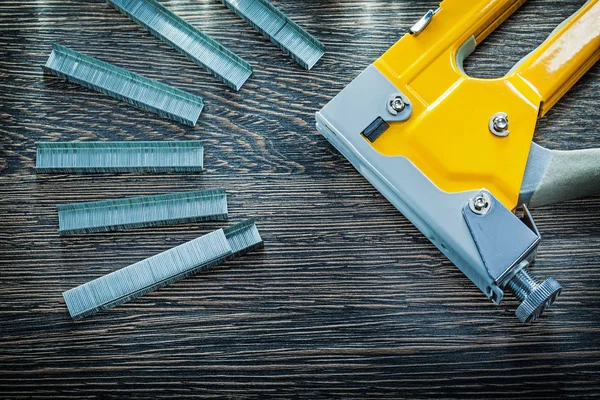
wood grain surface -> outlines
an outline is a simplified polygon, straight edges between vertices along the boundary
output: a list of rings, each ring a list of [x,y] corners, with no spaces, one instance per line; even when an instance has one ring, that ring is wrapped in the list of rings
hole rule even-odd
[[[600,391],[600,197],[533,210],[543,237],[535,269],[538,276],[556,278],[566,289],[554,308],[535,325],[521,325],[513,315],[517,302],[510,298],[497,308],[366,181],[314,128],[314,113],[400,37],[427,10],[437,6],[436,1],[328,0],[278,0],[273,3],[325,44],[328,52],[312,71],[304,70],[216,0],[160,1],[251,63],[255,72],[239,93],[232,91],[102,1],[34,0],[0,1],[0,394],[7,398],[147,398],[193,397],[266,399],[273,398],[469,398],[596,397]],[[265,240],[265,249],[77,323],[70,320],[61,292],[223,226],[218,223],[202,223],[60,238],[55,204],[224,187],[229,194],[231,223],[253,216]],[[106,140],[180,140],[199,139],[205,144],[207,169],[203,174],[36,175],[34,171],[36,141]],[[53,41],[202,96],[207,104],[197,127],[190,128],[41,73]],[[582,0],[531,0],[492,35],[468,61],[467,72],[482,77],[500,76],[544,39],[554,27],[583,4]],[[600,69],[597,64],[539,124],[535,140],[552,149],[600,148]]]

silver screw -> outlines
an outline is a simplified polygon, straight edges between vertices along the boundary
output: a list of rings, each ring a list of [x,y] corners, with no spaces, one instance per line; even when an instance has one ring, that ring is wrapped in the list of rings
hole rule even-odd
[[[503,116],[499,116],[494,119],[494,128],[498,131],[504,131],[508,129],[508,124],[509,126],[508,119]]]
[[[400,93],[396,93],[391,95],[388,99],[386,106],[387,110],[391,115],[396,116],[401,112],[405,110],[408,105],[410,105],[410,101],[405,96]]]
[[[475,197],[469,200],[469,206],[472,212],[479,215],[485,215],[490,210],[491,206],[491,198],[485,193],[480,193]]]
[[[498,113],[493,115],[489,123],[489,128],[492,133],[497,136],[502,137],[508,136],[509,132],[508,127],[509,129],[509,121],[507,113]]]
[[[405,106],[405,104],[402,98],[398,96],[392,100],[390,104],[393,109],[397,112],[400,112],[404,110]]]
[[[520,306],[516,310],[515,315],[524,323],[529,323],[534,321],[547,309],[551,306],[562,291],[562,287],[557,281],[552,278],[548,278],[542,283],[536,278],[530,274],[525,266],[506,284],[521,302]]]

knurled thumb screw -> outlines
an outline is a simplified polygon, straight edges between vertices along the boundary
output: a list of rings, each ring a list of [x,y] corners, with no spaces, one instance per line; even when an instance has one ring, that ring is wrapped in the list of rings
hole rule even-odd
[[[545,310],[549,308],[560,294],[562,290],[561,286],[555,279],[549,278],[542,282],[530,274],[526,267],[518,272],[507,284],[508,287],[521,302],[520,306],[516,310],[515,315],[524,323],[529,323],[535,321]]]

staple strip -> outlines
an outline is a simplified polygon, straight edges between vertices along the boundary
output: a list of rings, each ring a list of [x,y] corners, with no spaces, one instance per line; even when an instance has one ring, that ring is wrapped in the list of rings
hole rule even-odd
[[[199,141],[146,142],[142,141],[129,141],[125,142],[36,142],[36,173],[94,173],[117,172],[199,172],[203,170],[203,144]]]
[[[57,206],[59,217],[59,232],[62,236],[77,234],[123,230],[132,228],[173,224],[193,221],[208,220],[218,221],[227,219],[227,201],[224,189],[199,191],[121,199],[82,203],[62,204]]]
[[[203,270],[220,264],[231,258],[263,246],[263,242],[253,221],[246,221],[223,230],[221,229],[119,270],[62,293],[72,319],[77,320],[134,299],[146,293],[182,279]]]
[[[219,229],[201,237],[151,257],[62,293],[71,316],[75,320],[83,318],[104,309],[108,309],[136,298],[166,285],[184,278],[201,270],[219,263],[232,252],[223,230]]]
[[[303,67],[310,70],[324,54],[324,47],[318,40],[303,29],[286,16],[279,10],[266,0],[222,0],[220,1],[277,45]]]
[[[159,3],[154,0],[107,0],[110,4],[137,23],[200,66],[208,71],[233,89],[239,90],[252,73],[252,68],[248,63],[220,44],[194,27]]]
[[[262,248],[264,244],[262,239],[256,226],[254,220],[247,220],[231,227],[224,229],[225,234],[232,249],[232,255],[228,258],[234,258],[256,249]]]
[[[195,125],[203,108],[203,98],[115,66],[111,64],[82,54],[63,46],[54,44],[52,52],[43,68],[46,71],[69,81],[111,96],[140,108],[191,126]]]

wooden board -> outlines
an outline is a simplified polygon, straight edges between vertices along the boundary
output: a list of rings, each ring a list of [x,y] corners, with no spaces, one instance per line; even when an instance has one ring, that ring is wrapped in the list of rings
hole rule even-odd
[[[538,276],[554,276],[566,289],[553,310],[537,324],[523,327],[513,315],[516,303],[512,298],[496,308],[316,132],[313,114],[401,36],[436,1],[328,0],[273,2],[327,46],[325,57],[310,72],[303,69],[217,1],[162,1],[168,7],[251,63],[255,73],[237,94],[101,1],[4,1],[0,4],[0,393],[9,398],[155,398],[199,396],[221,398],[414,398],[439,397],[472,398],[591,397],[600,391],[600,197],[533,210],[543,237],[536,268]],[[200,223],[60,239],[55,204],[213,188],[224,187],[229,193],[231,222],[256,217],[267,248],[212,271],[190,278],[78,323],[72,323],[61,296],[63,291],[221,227],[220,223]],[[34,175],[35,140],[203,140],[207,171],[201,174],[123,175]],[[172,122],[110,98],[48,76],[40,71],[54,41],[204,97],[206,107],[195,129]],[[486,41],[468,61],[467,72],[484,77],[500,76],[542,41],[557,24],[583,4],[582,0],[532,0]],[[536,140],[547,147],[566,149],[600,147],[600,69],[597,64],[540,123]]]

